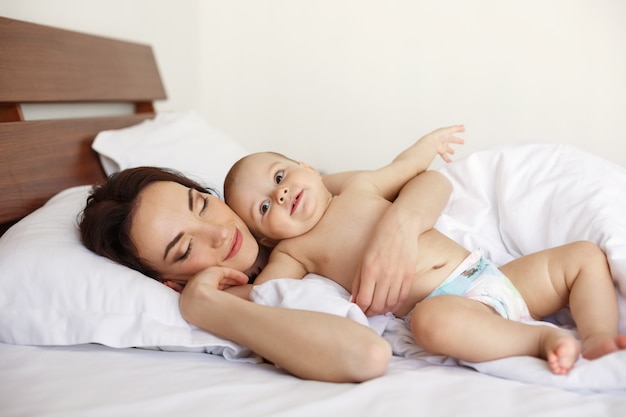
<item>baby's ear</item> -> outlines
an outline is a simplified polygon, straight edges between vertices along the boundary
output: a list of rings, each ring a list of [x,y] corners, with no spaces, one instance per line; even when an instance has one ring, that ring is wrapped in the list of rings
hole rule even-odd
[[[299,165],[307,169],[309,169],[319,174],[319,172],[312,166],[304,162],[301,161],[297,163],[299,164]]]
[[[278,242],[277,241],[266,237],[263,237],[259,239],[259,243],[264,246],[271,249],[272,248],[274,248]]]

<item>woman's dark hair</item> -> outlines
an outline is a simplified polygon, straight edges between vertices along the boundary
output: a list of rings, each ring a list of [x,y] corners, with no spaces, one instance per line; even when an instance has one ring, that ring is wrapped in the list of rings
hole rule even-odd
[[[207,188],[175,171],[156,167],[140,167],[124,170],[109,176],[106,182],[94,186],[91,191],[79,220],[79,227],[82,242],[87,248],[96,253],[140,272],[152,278],[160,280],[160,275],[139,258],[137,249],[130,238],[131,223],[138,195],[150,184],[162,181],[171,181],[202,192],[216,194],[215,190]]]

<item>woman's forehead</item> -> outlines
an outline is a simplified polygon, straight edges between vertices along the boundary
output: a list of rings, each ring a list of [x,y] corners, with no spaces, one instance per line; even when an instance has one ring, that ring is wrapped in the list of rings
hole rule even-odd
[[[188,197],[189,189],[179,183],[168,181],[159,181],[149,185],[139,194],[136,206],[135,205],[133,224],[139,221],[151,223],[152,222],[158,222],[160,218],[165,216],[169,217],[173,212],[188,211]],[[148,226],[144,224],[141,226]]]
[[[189,190],[186,186],[172,181],[157,181],[145,187],[139,195],[139,200],[157,200],[165,202],[178,198],[185,197]]]
[[[135,208],[130,232],[131,237],[141,256],[147,259],[152,259],[151,254],[160,253],[166,245],[179,231],[184,214],[189,211],[188,202],[188,188],[175,182],[161,181],[148,185],[140,194]]]

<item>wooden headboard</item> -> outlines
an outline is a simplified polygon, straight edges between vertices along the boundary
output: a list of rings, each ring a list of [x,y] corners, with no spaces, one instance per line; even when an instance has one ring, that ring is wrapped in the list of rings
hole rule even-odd
[[[44,204],[51,196],[68,187],[101,181],[106,178],[96,154],[91,148],[91,143],[99,131],[127,127],[154,116],[153,101],[167,98],[154,56],[150,46],[79,33],[0,17],[0,235],[12,224]],[[93,117],[50,120],[24,120],[23,103],[130,103],[134,105],[134,114],[106,117]]]

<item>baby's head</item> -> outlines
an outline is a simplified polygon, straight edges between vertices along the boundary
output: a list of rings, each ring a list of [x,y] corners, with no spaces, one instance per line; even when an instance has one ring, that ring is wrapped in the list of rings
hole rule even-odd
[[[224,185],[224,197],[226,202],[242,219],[248,226],[253,234],[264,245],[272,247],[281,240],[301,235],[312,229],[322,217],[332,196],[325,187],[319,173],[309,165],[291,159],[281,154],[270,152],[262,152],[249,155],[236,162],[227,174]]]

